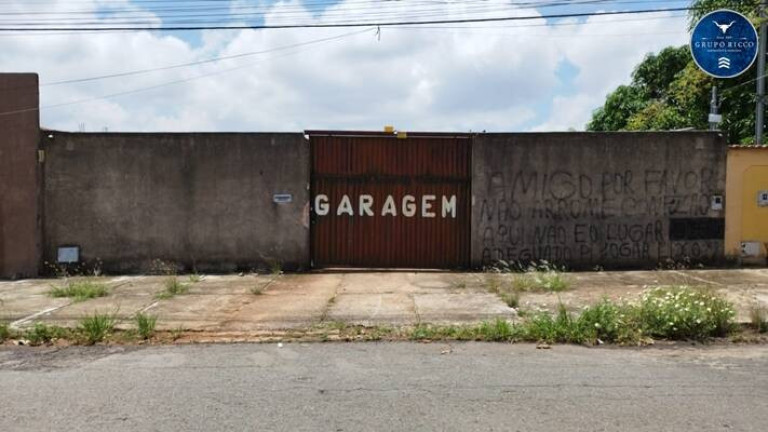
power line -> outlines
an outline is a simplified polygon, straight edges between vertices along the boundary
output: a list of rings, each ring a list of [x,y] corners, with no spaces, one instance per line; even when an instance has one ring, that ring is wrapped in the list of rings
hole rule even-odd
[[[306,28],[372,27],[427,25],[453,24],[491,22],[520,21],[547,19],[576,18],[583,17],[629,15],[672,12],[689,11],[693,9],[689,7],[682,7],[678,8],[653,9],[626,11],[617,11],[557,14],[534,16],[515,16],[457,19],[444,19],[417,21],[354,22],[320,23],[293,24],[257,25],[242,25],[228,26],[214,25],[159,27],[128,27],[112,26],[90,27],[49,27],[32,29],[23,27],[0,27],[0,32],[24,32],[28,31],[43,32],[55,31],[60,32],[71,32],[88,31],[92,32],[107,31],[182,31],[205,30],[243,30],[247,29],[256,30]]]
[[[55,81],[40,84],[40,87],[87,82],[105,79],[129,76],[193,66],[210,63],[263,54],[295,48],[331,41],[361,33],[369,32],[370,28],[363,30],[342,35],[312,40],[289,45],[281,46],[265,50],[242,53],[226,56],[220,56],[198,61],[160,67],[135,70],[111,74],[74,79]]]
[[[0,112],[0,117],[4,116],[48,109],[57,108],[102,100],[148,91],[160,88],[196,80],[208,77],[222,74],[250,67],[260,63],[267,59],[262,60],[246,64],[213,72],[202,74],[187,78],[164,82],[159,84],[144,87],[83,99],[39,107],[33,107],[4,112]],[[364,33],[373,32],[376,28],[370,28],[360,31],[355,31],[324,39],[323,42],[327,42],[337,40]],[[274,57],[272,59],[285,57],[297,54],[304,50],[297,50],[297,51]],[[312,42],[319,42],[320,40],[304,43],[307,45]]]
[[[189,14],[159,14],[150,19],[136,20],[141,17],[124,17],[108,13],[103,19],[94,21],[94,16],[70,19],[57,24],[62,19],[56,18],[39,18],[35,21],[0,20],[0,26],[27,27],[29,31],[36,29],[45,30],[44,26],[54,25],[83,26],[96,26],[104,24],[126,26],[146,26],[153,27],[160,19],[167,27],[186,25],[207,26],[231,24],[238,24],[244,20],[259,19],[268,16],[272,18],[278,17],[282,18],[297,15],[303,16],[310,12],[321,12],[324,18],[346,18],[354,10],[364,11],[353,15],[358,20],[376,16],[378,20],[412,20],[416,18],[440,17],[454,11],[446,11],[443,5],[454,4],[465,6],[469,3],[474,7],[464,8],[459,12],[463,15],[491,13],[533,5],[537,8],[580,5],[603,4],[607,2],[618,4],[623,0],[589,0],[573,1],[555,0],[543,3],[523,2],[503,4],[486,2],[482,0],[457,2],[440,2],[440,8],[412,8],[413,3],[405,4],[398,2],[392,7],[380,7],[380,5],[389,3],[379,1],[376,7],[360,9],[346,6],[352,2],[337,3],[346,7],[335,9],[311,9],[303,4],[295,10],[290,10],[286,7],[270,8],[266,11],[242,13],[227,12],[223,13]],[[656,2],[660,0],[628,0],[623,4]],[[133,13],[148,14],[143,10],[134,10]],[[416,4],[425,5],[424,0],[419,0]],[[211,20],[218,16],[222,19]],[[403,5],[407,10],[398,7]],[[478,1],[482,4],[474,3]]]
[[[585,6],[610,3],[614,5],[643,4],[666,2],[671,0],[553,0],[545,2],[532,2],[490,3],[485,0],[444,1],[438,0],[416,0],[411,2],[372,0],[348,0],[343,2],[323,0],[319,2],[304,1],[299,5],[280,5],[280,7],[259,5],[239,5],[211,6],[207,5],[164,8],[149,7],[122,9],[107,8],[101,12],[109,16],[123,14],[145,14],[149,12],[162,16],[179,17],[177,13],[200,12],[228,12],[244,10],[259,11],[265,13],[281,13],[285,11],[299,11],[320,10],[339,5],[345,6],[342,10],[381,10],[383,5],[390,9],[409,8],[415,5],[452,6],[490,5],[503,6],[516,9],[525,7],[546,8],[553,8],[565,6]],[[0,17],[7,16],[58,16],[81,15],[93,16],[95,11],[90,8],[80,10],[68,10],[51,12],[43,11],[30,11],[0,12]],[[361,8],[353,8],[349,6],[365,6]],[[681,3],[686,0],[676,0]]]
[[[416,25],[399,27],[393,26],[390,28],[403,29],[509,29],[520,28],[543,27],[580,26],[585,26],[593,24],[605,24],[604,21],[562,21],[557,22],[534,24],[494,25],[481,26],[479,25],[462,25],[421,26]],[[28,32],[20,33],[4,33],[0,32],[0,38],[7,37],[25,37],[74,35],[79,34],[88,34],[90,30],[86,30],[71,32],[64,31],[58,32],[47,32],[39,33],[34,30],[29,30]],[[638,18],[614,19],[610,21],[611,23],[624,22],[631,22],[650,21],[685,17],[685,14],[681,14],[671,13],[671,14],[660,16],[654,16]],[[133,30],[111,30],[107,31],[95,31],[94,34],[118,34],[131,32]],[[577,34],[572,37],[578,37],[581,35]]]

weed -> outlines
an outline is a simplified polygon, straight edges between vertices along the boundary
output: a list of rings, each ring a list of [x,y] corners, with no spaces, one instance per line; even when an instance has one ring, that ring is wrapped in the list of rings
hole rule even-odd
[[[462,281],[453,281],[452,284],[455,289],[465,289],[467,286],[466,282]]]
[[[643,339],[642,329],[637,320],[636,308],[625,303],[615,304],[605,297],[601,302],[583,309],[578,319],[579,331],[587,342],[594,343],[598,341],[606,342],[629,343],[633,344],[640,343]]]
[[[6,339],[10,339],[12,337],[12,333],[11,330],[7,324],[0,324],[0,343],[3,343]]]
[[[693,288],[688,286],[673,286],[669,287],[659,287],[645,292],[636,308],[637,318],[644,333],[652,337],[671,339],[694,339],[698,340],[713,337],[725,336],[732,330],[735,311],[730,303],[710,290]]]
[[[159,259],[154,259],[150,265],[149,273],[152,274],[158,275],[175,276],[178,271],[178,267],[175,263],[171,262],[164,261]]]
[[[567,290],[570,285],[570,281],[566,274],[560,270],[534,270],[515,276],[512,283],[513,288],[518,291],[538,291],[559,292]]]
[[[665,261],[657,263],[657,270],[685,270],[695,268],[704,268],[703,263],[698,262],[694,262],[691,257],[685,256],[680,259],[676,259],[668,258]]]
[[[577,322],[562,303],[559,303],[557,312],[554,316],[547,312],[541,312],[533,314],[528,318],[523,325],[524,336],[527,340],[554,343],[583,343],[587,341],[587,337],[579,326]]]
[[[55,326],[51,326],[40,322],[36,322],[33,327],[24,332],[24,338],[28,340],[31,345],[39,345],[51,342],[55,339],[63,338],[67,336],[67,330],[63,328]]]
[[[504,301],[510,308],[518,308],[520,303],[520,295],[519,290],[508,284],[504,284],[497,275],[491,275],[486,278],[486,286],[488,291],[498,295],[502,301]]]
[[[144,339],[150,339],[154,334],[157,321],[157,316],[141,313],[137,313],[134,318],[135,323],[136,321],[137,330],[138,334]]]
[[[59,278],[66,278],[72,276],[100,276],[103,274],[102,267],[102,262],[98,257],[95,260],[87,262],[67,264],[65,263],[53,263],[46,261],[43,262],[43,274],[49,275],[53,275]]]
[[[498,276],[494,275],[491,275],[486,278],[487,289],[489,292],[498,294],[501,291],[502,285],[501,281]]]
[[[171,330],[170,333],[172,341],[176,341],[182,337],[184,332],[184,327],[180,326],[176,328]]]
[[[520,294],[516,291],[506,291],[508,292],[503,292],[499,294],[500,298],[511,308],[518,308],[520,303]]]
[[[381,340],[382,338],[389,337],[395,334],[395,329],[391,327],[386,326],[382,327],[377,326],[372,329],[369,335],[370,340]]]
[[[202,276],[195,272],[193,273],[191,273],[188,277],[188,281],[193,284],[198,283],[202,280]]]
[[[508,321],[498,318],[492,322],[484,322],[478,327],[476,332],[478,337],[488,341],[507,341],[512,340],[515,336],[519,337],[520,333],[517,327],[511,324]]]
[[[518,308],[520,303],[520,292],[560,292],[568,289],[571,282],[563,267],[559,267],[543,260],[537,263],[533,262],[525,266],[519,262],[511,264],[501,260],[493,269],[493,273],[518,273],[513,276],[511,284],[504,284],[496,274],[489,275],[486,279],[487,290],[498,295],[509,307]]]
[[[449,339],[454,338],[454,336],[457,331],[457,327],[453,326],[436,326],[424,324],[421,324],[414,327],[410,333],[410,338],[414,340],[432,340]]]
[[[751,325],[757,332],[762,333],[768,332],[768,311],[765,306],[754,304],[750,309],[750,317]]]
[[[116,319],[113,315],[94,313],[93,315],[84,317],[80,320],[78,328],[87,343],[92,345],[105,339],[113,331]]]
[[[278,261],[275,261],[270,264],[270,270],[271,274],[275,275],[279,275],[283,274],[282,264]]]
[[[52,286],[48,293],[50,297],[59,298],[63,297],[72,298],[75,302],[79,302],[94,298],[107,296],[109,292],[106,285],[91,278],[84,279],[71,279],[67,280],[64,286]]]
[[[526,265],[520,262],[507,263],[501,260],[489,271],[496,273],[517,273],[513,279],[512,284],[512,288],[516,291],[542,291],[557,292],[567,290],[570,286],[570,279],[566,273],[566,269],[544,260],[531,262]]]
[[[256,295],[260,295],[264,294],[264,290],[262,286],[254,286],[250,288],[250,290],[251,294]]]
[[[178,295],[186,293],[188,290],[188,286],[180,282],[176,276],[169,276],[163,281],[164,290],[157,295],[157,298],[162,299],[168,299]]]

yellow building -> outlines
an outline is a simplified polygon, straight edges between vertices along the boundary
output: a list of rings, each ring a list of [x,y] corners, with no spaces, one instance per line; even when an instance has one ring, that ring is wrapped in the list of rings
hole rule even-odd
[[[768,147],[735,147],[730,147],[727,158],[725,254],[729,256],[741,257],[746,261],[766,263],[768,243]]]

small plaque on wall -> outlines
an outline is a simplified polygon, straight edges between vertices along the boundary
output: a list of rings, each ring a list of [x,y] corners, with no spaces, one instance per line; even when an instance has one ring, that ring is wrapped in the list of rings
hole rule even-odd
[[[274,194],[273,197],[273,202],[278,204],[291,203],[293,199],[292,194]]]
[[[57,263],[77,263],[80,261],[79,254],[80,251],[78,246],[62,246],[58,248],[57,255]]]

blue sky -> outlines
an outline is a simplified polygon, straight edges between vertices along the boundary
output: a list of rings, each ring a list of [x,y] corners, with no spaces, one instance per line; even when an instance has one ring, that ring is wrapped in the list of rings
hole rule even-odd
[[[7,71],[36,71],[46,83],[133,71],[160,69],[149,72],[68,84],[45,85],[41,89],[43,125],[60,129],[113,130],[244,130],[300,130],[306,128],[379,129],[388,123],[408,130],[455,130],[524,131],[582,129],[590,114],[614,87],[629,80],[632,69],[646,54],[670,45],[685,44],[687,37],[685,13],[558,19],[406,28],[383,27],[379,36],[374,28],[102,33],[43,35],[18,34],[0,37],[0,67]],[[61,15],[23,17],[61,20],[73,11],[89,12],[76,18],[107,25],[112,20],[129,20],[141,24],[172,25],[182,19],[169,14],[211,14],[203,17],[183,17],[184,22],[221,22],[222,7],[228,5],[231,13],[261,12],[260,16],[239,17],[244,24],[330,23],[344,21],[483,17],[524,16],[685,7],[688,1],[620,0],[541,7],[556,0],[405,0],[374,3],[370,0],[283,2],[255,2],[247,0],[203,2],[169,0],[163,3],[125,0],[29,1],[11,1],[11,10],[28,13],[44,11]],[[173,8],[174,12],[147,11],[153,8]],[[221,57],[238,56],[222,61],[208,61]]]

